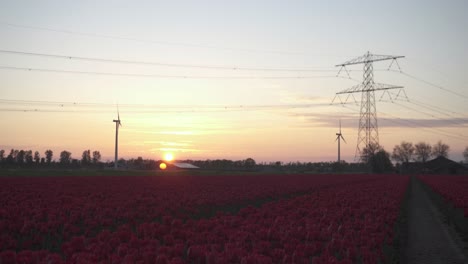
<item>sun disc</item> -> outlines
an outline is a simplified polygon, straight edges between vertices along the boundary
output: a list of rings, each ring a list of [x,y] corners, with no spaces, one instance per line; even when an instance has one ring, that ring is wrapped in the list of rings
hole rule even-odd
[[[168,166],[164,163],[161,163],[159,166],[159,167],[161,170],[165,170],[167,167]]]
[[[166,153],[164,156],[164,160],[167,161],[172,161],[174,157],[172,153]]]

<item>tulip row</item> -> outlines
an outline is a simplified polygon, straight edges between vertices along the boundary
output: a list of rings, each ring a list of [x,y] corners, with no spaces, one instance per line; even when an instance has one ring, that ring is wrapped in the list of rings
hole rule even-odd
[[[312,259],[317,263],[374,263],[384,259],[381,246],[393,240],[393,229],[408,182],[408,177],[383,176],[345,175],[337,176],[272,175],[268,176],[223,177],[127,178],[123,177],[69,179],[57,178],[41,179],[49,184],[48,188],[32,187],[26,182],[11,180],[9,188],[0,188],[2,197],[16,198],[16,202],[2,200],[4,210],[0,212],[0,227],[3,250],[0,254],[0,263],[8,263],[7,259],[23,263],[35,263],[39,261],[54,263],[65,261],[69,263],[98,262],[107,263],[134,262],[147,263],[310,263]],[[278,197],[286,193],[309,192],[295,197],[268,202],[258,208],[249,206],[232,215],[221,212],[208,219],[191,219],[187,212],[201,205],[215,206],[266,197]],[[36,233],[42,240],[41,248],[37,248]],[[47,252],[42,250],[47,243],[52,243]],[[12,216],[16,216],[17,225],[12,225]],[[17,192],[17,196],[5,196],[9,192]],[[106,225],[102,221],[107,219],[113,222]],[[32,192],[24,192],[25,186]]]

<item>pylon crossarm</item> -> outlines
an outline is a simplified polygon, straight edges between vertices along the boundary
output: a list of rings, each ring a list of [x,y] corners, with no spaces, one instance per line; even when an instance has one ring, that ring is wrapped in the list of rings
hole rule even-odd
[[[346,96],[345,104],[349,102],[347,101],[351,98],[349,97],[352,97],[353,101],[354,104],[359,105],[358,102],[353,93],[348,93],[347,98]]]
[[[385,94],[389,94],[388,95],[390,101],[388,101],[393,103],[393,99],[392,96],[388,90],[385,90],[382,94],[379,99],[380,102],[389,102],[385,100],[381,100],[384,98]]]
[[[408,98],[406,93],[404,89],[399,89],[399,90],[395,97],[395,100],[398,100],[400,96],[401,97],[404,99],[398,101],[404,101],[409,102],[409,98]]]
[[[349,72],[345,66],[343,66],[345,65],[341,66],[337,74],[336,73],[336,77],[339,77],[344,78],[340,76],[340,74],[344,68],[345,73],[346,71],[347,77],[348,79],[352,79],[349,73]]]
[[[335,96],[331,102],[330,105],[333,105],[334,102],[337,97],[340,98],[338,97],[340,96],[335,94]]]
[[[353,86],[340,92],[336,93],[336,95],[349,93],[353,93],[362,92],[363,86],[362,84],[358,84],[358,85]]]
[[[401,67],[400,66],[397,60],[398,59],[393,59],[390,64],[387,70],[388,71],[390,71],[393,64],[394,63],[395,63],[397,67],[399,72],[402,73]]]
[[[345,62],[344,63],[335,65],[337,67],[343,67],[349,65],[361,64],[379,61],[390,60],[395,60],[400,58],[404,58],[406,56],[398,56],[384,55],[380,55],[368,53],[367,53],[363,55]]]
[[[400,86],[395,86],[384,84],[375,83],[373,88],[369,89],[368,87],[363,85],[364,84],[359,84],[350,88],[344,90],[335,94],[339,95],[337,94],[357,93],[360,93],[370,91],[390,90],[391,89],[400,89],[404,87]]]

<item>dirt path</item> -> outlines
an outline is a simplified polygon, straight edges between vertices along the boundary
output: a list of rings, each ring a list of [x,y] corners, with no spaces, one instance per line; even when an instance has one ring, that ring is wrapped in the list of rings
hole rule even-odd
[[[402,262],[410,264],[414,263],[418,264],[447,263],[468,263],[468,261],[463,254],[457,245],[455,236],[449,229],[447,225],[442,222],[440,213],[436,207],[435,207],[418,180],[412,178],[411,181],[408,209],[408,238],[406,251]]]

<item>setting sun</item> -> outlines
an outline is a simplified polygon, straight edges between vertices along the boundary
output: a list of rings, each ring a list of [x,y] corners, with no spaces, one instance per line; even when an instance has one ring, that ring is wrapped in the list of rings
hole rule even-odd
[[[164,156],[164,160],[167,161],[171,161],[175,158],[174,157],[172,153],[166,153]]]
[[[159,167],[160,167],[161,170],[165,170],[167,167],[168,166],[164,163],[161,163]]]

